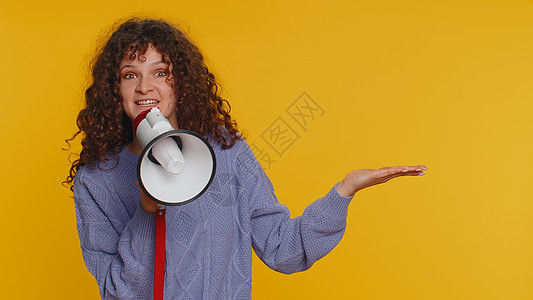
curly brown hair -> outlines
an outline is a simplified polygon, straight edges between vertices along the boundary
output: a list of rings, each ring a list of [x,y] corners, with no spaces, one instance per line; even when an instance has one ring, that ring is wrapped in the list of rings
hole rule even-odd
[[[179,115],[177,122],[179,128],[191,130],[197,132],[211,141],[219,144],[225,149],[231,148],[237,140],[242,139],[238,132],[237,125],[229,113],[231,109],[229,102],[220,96],[220,87],[204,62],[203,56],[198,48],[178,29],[166,21],[134,18],[120,24],[96,55],[91,65],[93,82],[85,92],[86,107],[81,110],[77,118],[78,131],[67,143],[82,134],[82,150],[78,159],[73,162],[64,184],[71,187],[76,173],[85,164],[93,165],[116,157],[121,148],[133,141],[132,123],[123,110],[119,93],[120,75],[119,65],[126,55],[135,60],[135,54],[144,54],[150,45],[161,53],[165,62],[172,66],[171,70]]]

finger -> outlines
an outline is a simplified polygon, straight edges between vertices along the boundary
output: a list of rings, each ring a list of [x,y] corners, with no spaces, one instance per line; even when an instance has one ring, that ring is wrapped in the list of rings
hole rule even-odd
[[[386,176],[397,173],[402,172],[402,167],[401,167],[395,166],[397,167],[383,167],[377,170],[376,169],[377,176]]]
[[[409,172],[401,174],[400,176],[421,176],[427,174],[421,171],[417,171],[415,172]]]
[[[416,165],[418,166],[413,166],[409,167],[409,170],[412,171],[412,170],[417,171],[424,171],[428,169],[425,165]]]
[[[387,171],[386,173],[384,172],[375,177],[375,180],[382,183],[386,182],[396,177],[403,176],[408,173],[403,172],[404,169],[401,167],[393,167],[388,170]]]
[[[423,165],[418,165],[416,166],[403,166],[395,167],[397,171],[398,169],[399,168],[403,173],[412,172],[418,172],[427,170],[427,167]]]
[[[383,183],[388,181],[394,178],[402,176],[422,176],[426,174],[422,171],[414,171],[402,172],[404,171],[397,173],[389,174],[385,176],[378,178],[378,182],[379,181]]]
[[[427,170],[427,167],[423,165],[418,165],[416,166],[403,166],[387,167],[383,167],[379,169],[375,170],[374,177],[379,180],[386,177],[393,175],[404,176],[413,176],[424,175],[423,171]],[[391,178],[387,179],[390,180]]]
[[[397,167],[385,167],[375,170],[371,177],[373,177],[375,181],[383,183],[389,180],[395,176],[399,176],[400,173],[401,175],[404,169],[401,167],[395,166]]]
[[[418,166],[412,166],[408,167],[403,167],[406,169],[404,169],[399,173],[401,177],[402,176],[410,176],[415,175],[420,173],[424,173],[425,170],[427,170],[427,168],[422,168]]]
[[[387,175],[400,174],[406,172],[410,171],[409,170],[407,167],[403,166],[394,166],[396,167],[391,167],[386,169],[386,172],[383,173]]]
[[[409,171],[407,172],[403,172],[399,174],[396,174],[399,176],[397,177],[402,176],[420,176],[425,175],[425,172],[421,171]]]

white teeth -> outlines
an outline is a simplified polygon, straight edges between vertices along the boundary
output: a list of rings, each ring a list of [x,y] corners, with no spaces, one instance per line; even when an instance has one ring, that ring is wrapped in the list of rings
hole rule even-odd
[[[150,106],[155,105],[160,102],[159,101],[151,99],[147,99],[149,100],[141,100],[136,102],[137,105],[142,106]]]

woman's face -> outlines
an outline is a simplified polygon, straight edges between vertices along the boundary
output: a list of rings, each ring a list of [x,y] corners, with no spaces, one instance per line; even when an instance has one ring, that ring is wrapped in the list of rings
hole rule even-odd
[[[121,77],[119,89],[123,108],[127,116],[133,121],[140,112],[154,107],[158,107],[166,118],[177,128],[176,96],[172,87],[170,73],[171,66],[163,61],[163,56],[150,45],[145,54],[136,53],[136,59],[130,60],[127,54],[120,64],[120,75]]]

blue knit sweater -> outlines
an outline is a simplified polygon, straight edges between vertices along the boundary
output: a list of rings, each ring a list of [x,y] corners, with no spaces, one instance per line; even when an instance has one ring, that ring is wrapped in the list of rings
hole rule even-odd
[[[167,206],[166,222],[167,226],[166,251],[165,299],[251,299],[252,246],[260,259],[271,268],[283,273],[291,273],[305,270],[335,247],[345,231],[347,209],[351,198],[339,195],[334,188],[324,197],[317,200],[308,206],[302,216],[291,219],[289,210],[276,199],[270,182],[245,141],[239,141],[230,149],[225,150],[214,144],[217,166],[213,183],[203,195],[193,202],[180,206]],[[78,229],[82,252],[87,268],[95,277],[103,299],[152,299],[155,232],[155,215],[145,212],[140,206],[140,196],[136,181],[136,168],[138,157],[123,149],[117,158],[102,164],[98,167],[83,166],[75,176],[74,193]]]

